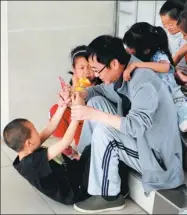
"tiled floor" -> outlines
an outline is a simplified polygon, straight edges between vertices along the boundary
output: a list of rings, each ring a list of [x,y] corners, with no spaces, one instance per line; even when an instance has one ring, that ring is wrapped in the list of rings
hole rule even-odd
[[[16,154],[6,146],[3,144],[1,144],[1,214],[77,214],[71,206],[66,206],[62,204],[56,202],[50,199],[39,192],[34,188],[24,179],[16,172],[12,166],[12,161],[16,158]],[[128,199],[125,209],[121,211],[115,213],[121,214],[146,214],[139,206],[135,204],[132,200]],[[113,214],[115,212],[110,212]]]

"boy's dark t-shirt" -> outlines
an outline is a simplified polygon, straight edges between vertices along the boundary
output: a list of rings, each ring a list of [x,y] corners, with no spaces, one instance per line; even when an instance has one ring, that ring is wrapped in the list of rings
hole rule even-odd
[[[84,161],[71,160],[67,157],[65,157],[66,165],[63,164],[61,165],[52,160],[48,162],[47,153],[47,148],[40,148],[34,152],[26,157],[19,161],[19,157],[16,158],[13,164],[14,168],[37,189],[52,199],[64,204],[72,204],[79,200],[77,196],[80,190],[79,191],[83,169],[82,163],[88,162],[84,160]],[[90,158],[90,155],[86,156]]]
[[[52,160],[48,162],[47,153],[47,148],[40,148],[20,161],[18,156],[13,163],[14,168],[27,180],[37,189],[41,192],[49,197],[54,200],[67,205],[84,200],[90,196],[87,192],[88,184],[90,163],[91,151],[91,144],[84,149],[84,150],[79,161],[75,160],[71,160],[64,155],[65,163],[61,165]],[[119,161],[119,174],[121,178],[121,194],[123,195],[128,192],[128,167],[121,161]]]

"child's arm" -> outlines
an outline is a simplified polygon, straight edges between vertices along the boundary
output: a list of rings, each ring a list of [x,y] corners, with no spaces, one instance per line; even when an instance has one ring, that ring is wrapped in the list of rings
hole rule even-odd
[[[67,130],[62,139],[52,146],[48,148],[48,160],[51,160],[52,159],[61,153],[62,153],[62,151],[66,149],[72,142],[77,128],[79,123],[79,121],[71,121],[71,122]]]
[[[41,145],[44,142],[50,137],[57,127],[67,107],[68,106],[62,106],[64,107],[58,106],[58,108],[53,116],[46,126],[40,134]]]
[[[173,58],[174,64],[177,65],[180,61],[187,53],[187,44],[183,45],[185,46],[181,46],[183,47],[178,50]]]
[[[71,144],[75,134],[77,128],[80,121],[72,120],[67,130],[62,139],[52,146],[48,148],[48,160],[50,160],[57,156],[58,155]],[[80,96],[78,92],[76,92],[73,96],[72,101],[72,105],[83,105],[85,104],[83,99]]]
[[[123,77],[125,81],[126,81],[130,80],[131,76],[131,73],[135,70],[133,69],[140,68],[147,68],[151,69],[156,72],[165,73],[169,72],[170,67],[170,63],[167,61],[161,61],[159,62],[136,62],[129,64],[129,65],[125,70],[123,74]]]
[[[57,127],[67,107],[68,103],[69,100],[70,102],[70,99],[65,101],[62,96],[63,92],[61,92],[58,96],[58,108],[52,118],[48,123],[47,125],[40,134],[40,136],[41,144],[47,140],[55,130]]]

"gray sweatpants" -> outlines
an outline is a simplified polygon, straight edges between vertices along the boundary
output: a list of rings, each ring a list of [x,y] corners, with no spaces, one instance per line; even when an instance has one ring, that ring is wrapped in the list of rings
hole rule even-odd
[[[136,140],[128,136],[113,128],[97,122],[93,121],[85,121],[83,127],[83,128],[78,147],[78,151],[81,153],[87,145],[91,144],[91,162],[90,167],[89,180],[88,193],[92,195],[112,196],[116,196],[120,191],[121,181],[118,172],[118,166],[119,160],[123,161],[127,165],[134,169],[141,174],[141,168],[139,162],[139,156],[137,150],[137,145]],[[116,107],[111,103],[103,97],[97,96],[90,99],[87,105],[103,111],[109,113],[116,114],[117,112]]]

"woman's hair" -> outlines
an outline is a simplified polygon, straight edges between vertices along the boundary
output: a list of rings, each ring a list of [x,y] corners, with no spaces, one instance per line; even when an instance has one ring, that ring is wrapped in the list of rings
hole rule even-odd
[[[180,14],[184,9],[185,5],[187,2],[187,0],[167,0],[162,6],[159,13],[161,17],[162,16],[167,15],[172,19],[177,21],[180,15]]]
[[[172,56],[169,50],[169,46],[167,34],[166,33],[162,27],[157,27],[153,26],[148,23],[144,22],[140,22],[131,26],[131,27],[125,34],[123,40],[124,44],[125,44],[130,48],[131,48],[135,49],[136,53],[135,55],[141,60],[144,61],[150,61],[153,56],[157,51],[161,51],[167,55],[169,59],[171,64],[173,64],[173,61]]]
[[[185,8],[185,10],[181,12],[181,13],[178,20],[177,25],[179,25],[182,30],[186,33],[187,33],[187,8]]]
[[[72,66],[75,67],[75,59],[78,57],[83,57],[87,60],[88,60],[87,47],[88,46],[82,45],[80,46],[78,46],[72,50],[70,54],[71,58]]]

